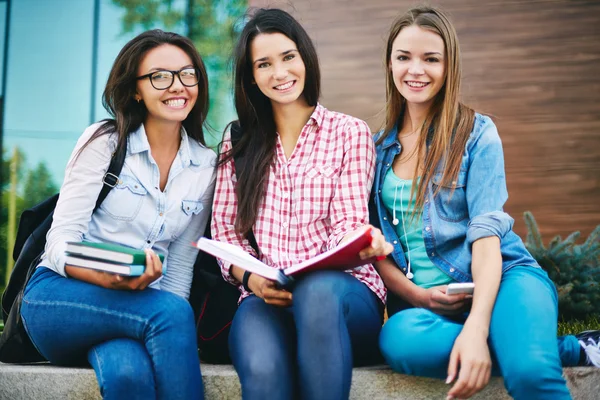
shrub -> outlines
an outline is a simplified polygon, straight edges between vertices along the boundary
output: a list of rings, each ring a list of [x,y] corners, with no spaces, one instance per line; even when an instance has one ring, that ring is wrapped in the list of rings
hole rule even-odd
[[[528,231],[525,246],[556,285],[559,299],[559,320],[567,321],[576,320],[586,320],[587,318],[600,316],[600,225],[596,227],[583,244],[575,244],[581,232],[574,232],[565,239],[557,236],[545,247],[535,219],[530,212],[525,212],[524,217]]]

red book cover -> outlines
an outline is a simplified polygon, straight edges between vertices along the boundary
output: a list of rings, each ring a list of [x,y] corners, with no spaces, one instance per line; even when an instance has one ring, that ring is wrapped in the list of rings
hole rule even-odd
[[[265,264],[253,257],[242,249],[234,245],[205,238],[201,238],[195,245],[201,250],[250,272],[255,273],[271,280],[275,281],[284,286],[290,284],[294,277],[317,270],[344,270],[371,263],[376,261],[376,257],[362,260],[359,256],[359,252],[370,245],[372,240],[372,229],[366,229],[336,247],[308,260],[283,270]]]
[[[359,256],[359,252],[369,246],[372,240],[371,229],[366,229],[363,233],[357,235],[349,239],[345,242],[332,249],[301,263],[283,270],[284,274],[288,276],[297,276],[314,271],[324,269],[339,269],[344,270],[371,263],[377,260],[375,258],[363,260]]]

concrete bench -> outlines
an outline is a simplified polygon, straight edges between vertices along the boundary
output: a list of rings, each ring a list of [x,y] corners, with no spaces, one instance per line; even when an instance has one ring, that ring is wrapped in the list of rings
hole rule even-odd
[[[0,363],[0,399],[21,400],[37,399],[56,400],[96,400],[101,398],[93,369],[56,367],[46,364],[24,365],[12,365]],[[427,399],[444,399],[449,388],[441,380],[413,377],[394,373],[386,366],[354,368],[351,399],[408,399],[412,400]],[[207,400],[240,399],[240,385],[234,369],[230,366],[203,364],[202,370]],[[574,399],[579,400],[598,400],[600,396],[600,369],[592,368],[564,368],[564,374]],[[503,386],[502,378],[494,378],[483,392],[473,398],[477,399],[510,399]]]

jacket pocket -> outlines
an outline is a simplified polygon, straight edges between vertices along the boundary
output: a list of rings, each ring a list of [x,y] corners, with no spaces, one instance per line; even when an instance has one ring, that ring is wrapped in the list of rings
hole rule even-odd
[[[135,177],[127,175],[121,175],[117,184],[109,193],[101,206],[102,210],[108,215],[117,220],[130,221],[137,217],[148,192],[140,182]]]
[[[460,170],[457,179],[447,184],[442,184],[442,172],[436,172],[432,179],[432,187],[436,212],[441,219],[451,222],[458,222],[468,218],[468,208],[466,200],[466,187],[467,171]]]
[[[197,200],[181,200],[181,207],[178,212],[176,229],[173,236],[178,237],[188,226],[191,220],[193,215],[199,214],[203,209],[203,205],[201,201]]]

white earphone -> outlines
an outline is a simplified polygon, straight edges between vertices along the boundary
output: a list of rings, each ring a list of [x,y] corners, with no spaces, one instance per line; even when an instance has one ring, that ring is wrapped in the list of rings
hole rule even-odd
[[[409,279],[413,279],[414,275],[411,271],[410,252],[409,242],[408,239],[405,227],[406,214],[403,211],[402,215],[403,219],[402,220],[402,225],[404,236],[406,241],[407,249],[407,254],[408,264],[407,266],[408,270],[405,276]],[[396,216],[397,200],[397,193],[398,183],[395,188],[394,196],[393,211],[393,217],[392,224],[396,226],[400,223]],[[401,195],[401,200],[403,197],[403,191],[405,182],[402,180]]]

